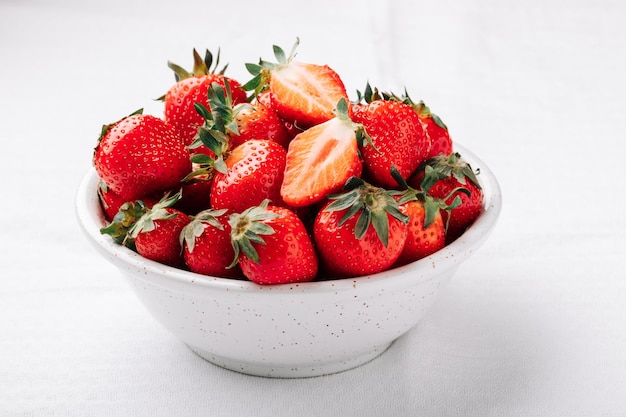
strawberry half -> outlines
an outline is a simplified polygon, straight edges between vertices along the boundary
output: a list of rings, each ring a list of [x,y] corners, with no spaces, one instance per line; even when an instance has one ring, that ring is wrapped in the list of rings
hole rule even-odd
[[[299,134],[290,142],[287,155],[284,177],[280,192],[283,199],[286,203],[294,207],[301,207],[311,205],[324,199],[328,194],[340,191],[348,179],[353,176],[360,177],[362,170],[362,163],[359,155],[360,127],[352,122],[348,117],[347,102],[342,98],[337,105],[337,115],[332,119],[310,128]]]
[[[302,128],[310,127],[328,120],[334,117],[333,110],[340,99],[348,100],[345,86],[339,75],[329,66],[294,61],[295,50],[300,42],[297,40],[288,57],[280,47],[274,45],[273,49],[277,63],[261,60],[259,64],[246,64],[247,68],[254,78],[244,85],[243,89],[254,90],[257,94],[269,87],[272,102],[276,111],[281,118]]]

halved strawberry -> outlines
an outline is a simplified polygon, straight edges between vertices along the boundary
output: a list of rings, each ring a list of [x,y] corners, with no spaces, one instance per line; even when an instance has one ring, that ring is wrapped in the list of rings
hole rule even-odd
[[[362,163],[359,156],[360,126],[352,122],[347,115],[347,102],[341,99],[337,105],[337,114],[332,119],[310,128],[299,134],[290,142],[287,154],[285,173],[280,193],[284,201],[291,206],[298,207],[308,206],[324,199],[328,194],[340,191],[348,179],[353,176],[360,177],[362,170]]]
[[[333,110],[341,98],[348,100],[345,86],[339,75],[327,65],[320,65],[294,61],[295,50],[300,42],[297,40],[288,57],[280,47],[274,45],[273,49],[277,63],[261,60],[259,64],[247,64],[248,71],[255,77],[242,87],[246,89],[254,90],[258,93],[269,87],[274,108],[283,119],[302,128],[310,127],[328,120],[334,117]]]

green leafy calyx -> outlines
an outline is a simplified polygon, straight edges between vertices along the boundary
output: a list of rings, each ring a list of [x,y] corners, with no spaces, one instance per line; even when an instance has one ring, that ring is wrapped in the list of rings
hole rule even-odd
[[[389,239],[389,215],[406,224],[409,218],[399,210],[397,201],[390,192],[382,188],[374,186],[356,177],[351,177],[344,187],[346,192],[328,197],[332,202],[325,209],[325,211],[346,211],[337,225],[342,226],[350,219],[358,215],[354,230],[354,234],[357,239],[361,239],[372,225],[382,244],[387,248]]]
[[[131,227],[128,232],[127,239],[135,239],[141,233],[149,232],[155,229],[155,220],[165,220],[173,218],[178,215],[165,209],[172,207],[175,203],[179,201],[182,196],[182,189],[175,194],[171,196],[169,192],[158,202],[143,214]]]
[[[265,242],[262,236],[274,234],[275,231],[267,222],[280,216],[276,213],[268,210],[269,200],[265,199],[259,206],[253,206],[240,213],[231,214],[228,221],[231,228],[231,241],[235,254],[234,259],[230,266],[233,267],[238,263],[240,254],[242,253],[253,262],[260,264],[260,259],[258,253],[253,244],[260,244],[264,246]]]
[[[268,88],[272,72],[284,67],[288,65],[292,62],[296,55],[296,50],[299,45],[300,40],[297,37],[296,40],[288,56],[283,49],[277,45],[273,45],[273,50],[276,62],[272,62],[261,59],[259,60],[258,64],[250,63],[245,64],[246,68],[253,78],[241,86],[244,90],[253,92],[252,97],[257,96]]]
[[[479,171],[474,172],[469,163],[464,160],[458,152],[454,152],[448,156],[441,155],[431,158],[423,162],[417,170],[423,169],[425,174],[421,184],[421,189],[428,191],[437,182],[442,179],[453,177],[461,184],[465,185],[468,180],[478,188],[481,188],[477,178]]]
[[[194,251],[196,239],[202,235],[207,227],[213,227],[220,230],[224,230],[224,226],[218,219],[227,212],[227,209],[213,210],[215,209],[207,209],[197,214],[183,229],[180,235],[180,243],[183,248],[185,244],[190,253]]]

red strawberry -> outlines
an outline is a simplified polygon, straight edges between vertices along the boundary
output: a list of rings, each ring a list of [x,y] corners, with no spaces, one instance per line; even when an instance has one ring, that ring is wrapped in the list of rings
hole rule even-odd
[[[215,72],[219,63],[219,51],[214,67],[212,68],[213,55],[207,50],[203,61],[195,49],[193,50],[194,64],[192,72],[188,72],[176,64],[168,62],[168,66],[175,72],[176,82],[161,99],[164,101],[164,112],[165,120],[175,128],[185,145],[190,144],[196,136],[197,128],[203,124],[202,116],[195,111],[195,103],[200,103],[207,107],[209,106],[207,92],[210,86],[214,83],[224,86],[225,79],[230,84],[233,103],[244,102],[247,98],[244,90],[240,88],[239,82],[224,75],[226,66],[219,72]]]
[[[265,91],[259,94],[255,98],[255,102],[263,105],[269,108],[278,115],[275,110],[273,102],[271,98],[271,93],[269,90],[265,90]],[[282,121],[289,136],[290,140],[294,138],[297,134],[301,133],[305,129],[295,125],[293,122],[285,121],[279,117]]]
[[[180,186],[180,181],[192,170],[188,151],[170,127],[162,120],[156,117],[143,114],[139,111],[112,124],[104,126],[93,155],[93,164],[99,176],[109,189],[126,201],[134,200],[149,195],[162,193]]]
[[[252,207],[239,214],[232,214],[229,220],[231,227],[231,237],[235,253],[235,262],[239,263],[244,274],[249,280],[259,284],[279,284],[310,281],[316,277],[318,269],[318,262],[316,253],[312,243],[302,222],[297,215],[287,208],[268,205],[267,199],[261,205]]]
[[[119,211],[121,206],[127,201],[122,198],[111,190],[102,180],[99,180],[98,185],[98,195],[105,217],[108,221],[112,221],[115,216]]]
[[[198,213],[193,219],[183,230],[181,234],[185,263],[191,271],[206,275],[229,278],[240,278],[243,274],[238,266],[228,268],[235,256],[230,237],[230,227],[226,213],[227,209],[215,210],[210,209]]]
[[[115,217],[122,208],[126,201],[109,189],[103,181],[99,179],[98,186],[98,196],[106,218],[109,221],[113,221]],[[159,196],[145,196],[140,199],[145,206],[149,208],[159,201]]]
[[[285,123],[281,120],[273,109],[257,103],[253,105],[238,105],[234,110],[234,115],[238,130],[238,134],[230,134],[232,146],[236,146],[250,139],[267,139],[277,143],[287,149],[291,136],[287,129]]]
[[[317,249],[321,260],[331,276],[342,277],[362,276],[383,271],[391,267],[401,254],[407,235],[407,216],[399,211],[397,201],[385,190],[371,185],[354,177],[348,183],[346,188],[350,191],[330,197],[332,201],[328,202],[318,214],[314,222],[313,231]]]
[[[299,40],[297,40],[288,57],[278,45],[273,47],[277,63],[272,63],[261,60],[259,64],[247,64],[247,68],[255,77],[244,86],[245,89],[253,89],[258,92],[268,87],[275,110],[284,120],[295,124],[301,128],[306,128],[321,123],[334,117],[333,110],[340,99],[348,100],[347,93],[343,82],[337,73],[327,65],[319,65],[294,61],[295,50],[299,44]]]
[[[451,138],[447,127],[441,119],[440,117],[430,111],[429,107],[425,105],[423,101],[420,101],[414,108],[417,112],[420,119],[424,127],[430,143],[430,148],[427,155],[427,159],[441,154],[447,156],[453,152],[453,142]]]
[[[451,204],[458,195],[461,201],[459,206],[442,214],[447,224],[447,233],[446,242],[450,243],[461,235],[474,221],[482,211],[483,193],[475,173],[470,165],[463,159],[459,153],[453,153],[449,156],[441,155],[430,159],[423,164],[409,181],[409,185],[414,188],[418,188],[426,192],[435,198],[444,199],[447,204]]]
[[[393,167],[392,174],[405,191],[393,192],[398,201],[400,211],[410,218],[407,226],[408,234],[404,247],[396,265],[401,265],[421,259],[445,247],[446,231],[446,226],[441,214],[442,210],[450,210],[458,206],[461,201],[459,197],[454,198],[452,204],[447,206],[443,200],[434,198],[425,192],[411,188]]]
[[[411,107],[403,103],[390,100],[379,99],[366,104],[361,104],[354,106],[352,120],[364,126],[373,146],[364,146],[361,151],[364,165],[364,175],[375,185],[387,188],[393,188],[399,186],[391,175],[391,167],[395,166],[404,179],[408,178],[425,158],[430,145],[417,115]]]
[[[433,212],[432,219],[427,219],[427,209],[426,204],[416,199],[408,201],[399,205],[400,211],[409,216],[408,231],[408,235],[402,253],[398,259],[397,264],[401,265],[421,259],[441,249],[445,246],[445,225],[441,213],[437,208]]]
[[[324,199],[327,194],[340,191],[348,179],[353,176],[360,176],[362,171],[362,163],[359,156],[359,143],[362,131],[347,116],[347,102],[343,99],[338,103],[336,117],[310,128],[299,134],[291,141],[288,149],[284,179],[280,192],[284,201],[291,206],[300,207],[316,203]]]
[[[431,158],[440,154],[449,155],[453,152],[453,142],[451,138],[447,127],[439,116],[431,112],[430,108],[422,101],[416,103],[411,99],[406,91],[401,98],[393,94],[384,95],[389,99],[400,101],[412,107],[418,115],[428,138],[429,146],[429,150],[425,159]]]
[[[139,218],[129,231],[128,237],[134,240],[135,246],[138,253],[144,257],[171,266],[182,267],[184,264],[180,239],[180,235],[184,227],[190,222],[190,218],[182,212],[171,207],[180,197],[180,193],[170,197],[168,196],[155,205]]]
[[[217,209],[226,208],[234,212],[240,212],[252,206],[259,205],[264,199],[268,199],[274,204],[283,204],[280,195],[280,189],[283,179],[287,151],[277,143],[267,140],[249,140],[233,149],[225,161],[225,168],[218,168],[214,177],[210,199],[212,208]]]
[[[216,83],[212,84],[208,91],[210,110],[199,104],[196,109],[204,118],[203,129],[216,130],[226,135],[229,147],[233,148],[250,139],[265,139],[276,142],[286,149],[291,137],[284,122],[278,116],[271,106],[267,106],[258,102],[253,104],[245,103],[233,104],[230,86],[226,79],[224,87]],[[198,149],[198,142],[202,143],[201,135],[197,135],[195,141],[191,143],[191,148]]]

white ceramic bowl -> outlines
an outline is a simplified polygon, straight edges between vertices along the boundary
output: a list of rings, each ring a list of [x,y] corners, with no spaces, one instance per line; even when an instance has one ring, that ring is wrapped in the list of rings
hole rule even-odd
[[[85,175],[77,193],[76,206],[78,219],[88,239],[101,255],[120,269],[137,296],[155,318],[201,357],[219,366],[246,374],[270,377],[310,377],[343,371],[367,362],[381,354],[397,339],[418,323],[462,262],[474,253],[492,231],[501,210],[501,192],[495,177],[486,165],[466,149],[456,144],[456,150],[475,168],[480,168],[479,178],[485,194],[484,210],[476,221],[459,239],[433,255],[408,265],[374,275],[350,279],[270,286],[261,286],[250,282],[201,275],[170,267],[145,259],[128,249],[114,243],[110,237],[101,235],[99,230],[105,223],[96,192],[97,176],[93,169]]]

